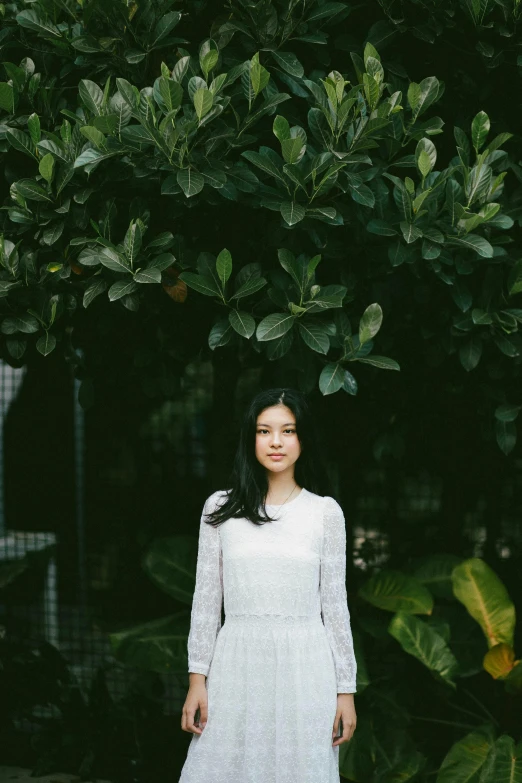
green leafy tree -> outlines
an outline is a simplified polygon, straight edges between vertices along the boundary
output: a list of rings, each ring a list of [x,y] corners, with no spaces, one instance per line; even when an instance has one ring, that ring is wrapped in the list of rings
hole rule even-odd
[[[110,2],[101,9],[68,11],[56,5],[6,6],[1,39],[5,80],[0,85],[0,148],[6,189],[0,219],[0,324],[2,357],[14,363],[26,362],[34,349],[44,355],[59,349],[82,380],[80,400],[87,408],[110,363],[93,358],[115,350],[117,333],[133,335],[125,349],[129,366],[150,389],[150,375],[174,377],[173,364],[185,363],[201,348],[235,350],[241,362],[285,362],[302,389],[356,394],[366,366],[397,370],[404,341],[421,335],[430,364],[459,361],[463,372],[480,374],[484,410],[506,455],[515,446],[520,397],[514,390],[519,367],[522,269],[516,248],[515,220],[521,219],[515,181],[506,193],[509,170],[520,173],[504,147],[513,141],[509,130],[492,133],[490,116],[478,106],[462,128],[435,114],[446,93],[446,82],[429,73],[415,82],[398,63],[381,57],[379,36],[389,29],[391,38],[451,24],[449,9],[424,12],[424,26],[399,22],[386,2],[363,44],[348,45],[351,7],[338,2],[265,2],[252,5],[231,1],[226,12],[211,19],[153,2],[145,8]],[[389,306],[399,288],[406,291],[407,310],[398,312]],[[472,7],[466,18],[474,26],[486,15]],[[26,55],[12,63],[5,58],[16,51]],[[513,30],[518,22],[518,5],[509,20]],[[165,393],[160,383],[152,394]]]

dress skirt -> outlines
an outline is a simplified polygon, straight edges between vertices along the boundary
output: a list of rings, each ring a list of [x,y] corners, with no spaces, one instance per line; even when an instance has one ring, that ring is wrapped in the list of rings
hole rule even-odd
[[[300,617],[236,615],[227,617],[217,636],[215,650],[206,683],[208,691],[208,719],[202,734],[192,736],[179,783],[339,783],[339,746],[332,746],[332,734],[337,706],[336,676],[333,655],[320,615]]]

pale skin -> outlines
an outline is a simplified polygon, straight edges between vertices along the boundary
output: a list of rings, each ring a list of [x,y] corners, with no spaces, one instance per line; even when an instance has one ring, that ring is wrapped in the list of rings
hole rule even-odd
[[[259,415],[256,424],[255,454],[258,461],[266,469],[269,487],[266,499],[267,504],[279,505],[294,499],[301,490],[294,478],[294,470],[295,464],[301,453],[301,446],[297,434],[295,416],[287,406],[280,404],[264,409]],[[204,674],[189,673],[189,688],[182,714],[181,728],[189,733],[202,734],[208,718],[208,700]],[[337,708],[332,731],[332,746],[337,746],[351,739],[355,730],[357,721],[353,693],[338,693],[337,698]],[[273,460],[269,455],[276,453],[283,455],[281,460]],[[199,708],[200,713],[199,722],[195,723],[195,714]],[[338,737],[340,728],[342,722],[342,735]]]

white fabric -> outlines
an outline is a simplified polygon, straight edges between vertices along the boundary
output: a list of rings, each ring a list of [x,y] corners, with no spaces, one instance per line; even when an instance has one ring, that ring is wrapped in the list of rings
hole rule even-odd
[[[223,491],[214,492],[205,502],[200,524],[197,567],[188,644],[189,671],[207,675],[208,721],[201,735],[193,734],[179,783],[339,783],[339,746],[332,746],[332,733],[337,704],[337,693],[356,693],[356,668],[346,590],[346,535],[343,511],[334,498],[319,496],[303,488],[296,498],[283,506],[268,506],[269,515],[278,519],[258,526],[248,520],[231,518],[216,528],[205,522],[205,517],[227,494]],[[221,612],[224,598],[225,622],[221,626]]]

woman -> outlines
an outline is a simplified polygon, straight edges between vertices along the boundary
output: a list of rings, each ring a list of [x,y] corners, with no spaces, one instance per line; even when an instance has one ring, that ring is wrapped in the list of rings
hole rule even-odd
[[[200,523],[196,580],[188,642],[189,688],[182,715],[182,729],[193,734],[179,783],[339,783],[339,745],[349,740],[355,729],[356,666],[346,592],[346,534],[343,512],[333,497],[317,494],[328,483],[321,465],[312,417],[305,397],[293,389],[263,390],[252,400],[244,419],[232,473],[231,490],[214,492],[205,502]],[[226,622],[220,624],[223,596]]]

